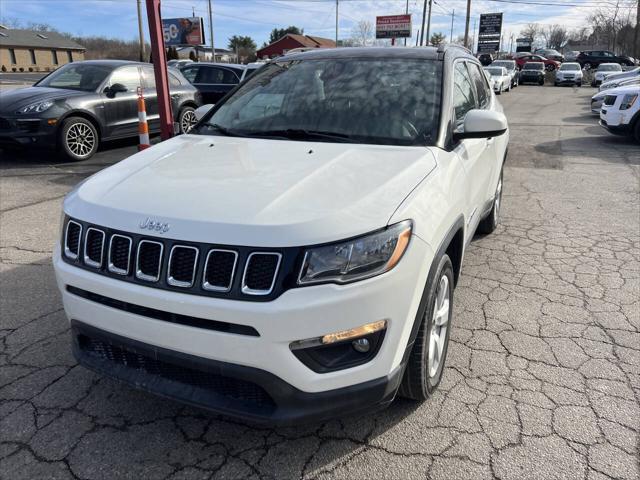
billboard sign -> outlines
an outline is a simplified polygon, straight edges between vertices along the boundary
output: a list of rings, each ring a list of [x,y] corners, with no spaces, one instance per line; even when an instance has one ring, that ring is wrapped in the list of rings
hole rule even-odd
[[[204,34],[204,26],[202,17],[191,17],[189,18],[182,18],[162,19],[164,40],[165,46],[193,46],[204,45],[205,41]]]
[[[395,38],[412,38],[412,28],[411,17],[410,13],[405,15],[379,16],[376,17],[376,39]]]
[[[491,13],[489,14],[481,14],[478,35],[478,51],[482,53],[489,53],[499,51],[503,13]]]

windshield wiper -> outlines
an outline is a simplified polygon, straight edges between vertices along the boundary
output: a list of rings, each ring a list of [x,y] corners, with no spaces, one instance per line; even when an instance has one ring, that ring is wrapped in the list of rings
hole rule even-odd
[[[252,132],[250,136],[263,137],[283,137],[289,139],[320,139],[331,140],[341,142],[348,142],[353,141],[353,137],[349,136],[350,135],[335,132],[321,131],[302,129],[283,129],[279,130],[269,130]]]
[[[240,133],[234,130],[231,130],[218,124],[211,124],[207,123],[203,125],[205,127],[216,130],[216,131],[225,136],[238,137],[245,137],[248,135]]]

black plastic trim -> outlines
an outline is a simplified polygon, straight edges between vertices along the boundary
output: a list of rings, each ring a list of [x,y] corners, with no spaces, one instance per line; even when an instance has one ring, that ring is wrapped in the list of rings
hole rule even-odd
[[[260,369],[207,359],[143,343],[98,329],[73,319],[71,325],[74,355],[79,363],[90,369],[113,377],[139,389],[213,411],[231,417],[266,425],[293,425],[315,422],[384,408],[393,401],[401,380],[404,364],[400,365],[386,376],[347,387],[315,393],[303,392],[271,373]],[[172,364],[254,383],[264,389],[276,404],[275,409],[254,409],[242,401],[231,401],[226,397],[217,396],[196,387],[189,386],[96,358],[81,350],[78,339],[82,335],[97,339]]]
[[[259,333],[255,328],[248,326],[184,315],[155,309],[133,304],[91,292],[69,285],[65,289],[72,294],[93,302],[112,308],[134,314],[167,322],[204,329],[248,336],[259,337]]]

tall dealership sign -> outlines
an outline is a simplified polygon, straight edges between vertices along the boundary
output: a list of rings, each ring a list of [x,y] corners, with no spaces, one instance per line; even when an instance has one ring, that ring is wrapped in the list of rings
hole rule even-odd
[[[202,17],[192,17],[188,18],[182,18],[162,19],[163,34],[165,46],[196,46],[205,44],[204,31],[204,26]]]
[[[412,30],[411,17],[410,13],[405,15],[381,16],[376,16],[376,39],[412,38]]]
[[[483,53],[489,53],[498,52],[500,45],[500,40],[502,31],[502,13],[480,14],[480,20],[478,36],[478,52]]]

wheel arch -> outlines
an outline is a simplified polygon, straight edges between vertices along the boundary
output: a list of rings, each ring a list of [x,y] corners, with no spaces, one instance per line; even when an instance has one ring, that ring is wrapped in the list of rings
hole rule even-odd
[[[98,133],[98,140],[101,141],[103,137],[103,131],[102,126],[99,120],[92,114],[84,110],[72,110],[65,113],[59,120],[57,124],[58,126],[58,132],[60,132],[64,121],[71,117],[78,117],[83,118],[88,121],[92,123]]]
[[[445,254],[449,255],[454,268],[454,288],[457,283],[460,275],[465,246],[464,238],[465,228],[464,218],[461,214],[450,227],[435,253],[429,270],[418,309],[413,323],[408,342],[401,362],[405,366],[418,333],[427,305],[427,294],[428,288],[434,280],[440,259]]]

